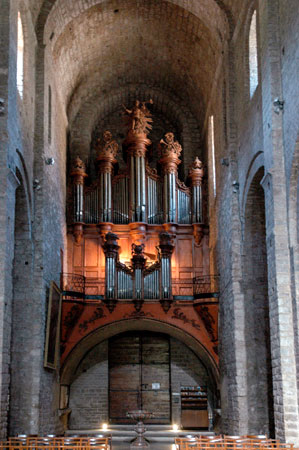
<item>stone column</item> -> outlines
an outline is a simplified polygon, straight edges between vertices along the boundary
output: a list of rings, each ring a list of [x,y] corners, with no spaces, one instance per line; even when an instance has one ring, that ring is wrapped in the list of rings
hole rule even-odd
[[[85,165],[78,156],[75,160],[73,168],[71,174],[70,174],[73,179],[73,232],[76,242],[80,243],[83,235],[84,215],[84,180],[87,175],[85,172]]]
[[[159,147],[161,157],[159,163],[162,165],[164,177],[164,194],[163,198],[164,220],[165,223],[177,223],[177,190],[176,186],[177,174],[177,167],[181,162],[179,158],[182,148],[178,142],[174,140],[174,134],[169,132],[165,134],[165,140],[161,139]]]
[[[288,213],[288,200],[285,152],[284,140],[282,73],[280,33],[280,6],[278,0],[268,0],[263,2],[259,12],[260,22],[261,59],[264,63],[261,69],[262,91],[263,131],[266,169],[266,173],[262,183],[265,193],[268,272],[268,285],[273,383],[275,430],[276,438],[299,445],[299,427],[298,394],[294,324],[296,319],[292,307],[292,278],[290,262],[291,258],[289,244]]]

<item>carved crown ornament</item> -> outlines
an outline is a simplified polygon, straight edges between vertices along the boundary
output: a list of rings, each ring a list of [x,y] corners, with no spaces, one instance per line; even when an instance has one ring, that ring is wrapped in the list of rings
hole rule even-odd
[[[203,164],[199,159],[197,156],[189,169],[189,176],[192,182],[192,185],[195,186],[199,186],[202,184],[202,180],[204,175]]]
[[[87,177],[86,171],[86,167],[84,163],[78,155],[77,155],[73,162],[73,163],[70,175],[73,177],[74,183],[75,184],[83,184],[84,182],[84,178]]]

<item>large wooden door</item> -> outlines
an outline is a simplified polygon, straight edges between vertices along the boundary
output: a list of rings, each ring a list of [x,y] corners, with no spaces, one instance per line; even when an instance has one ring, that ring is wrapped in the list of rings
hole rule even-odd
[[[169,341],[168,336],[151,333],[137,332],[118,336],[109,340],[109,409],[110,421],[113,423],[132,423],[125,415],[128,411],[140,408],[154,413],[155,417],[147,422],[150,423],[170,423],[171,418],[170,391],[170,366]]]

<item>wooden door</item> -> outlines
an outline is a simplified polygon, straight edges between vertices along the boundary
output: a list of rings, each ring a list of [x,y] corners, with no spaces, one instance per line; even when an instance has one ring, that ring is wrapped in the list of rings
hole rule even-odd
[[[131,420],[125,416],[128,411],[140,408],[154,413],[155,417],[147,422],[150,423],[170,423],[170,414],[171,410],[170,399],[170,369],[169,340],[167,336],[139,332],[118,336],[109,340],[109,409],[110,421],[113,423],[131,423]]]

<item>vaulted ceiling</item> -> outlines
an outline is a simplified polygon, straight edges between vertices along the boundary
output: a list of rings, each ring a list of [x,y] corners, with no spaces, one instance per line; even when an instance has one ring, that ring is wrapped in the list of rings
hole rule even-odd
[[[202,126],[217,69],[221,63],[226,42],[229,40],[244,4],[250,1],[237,0],[132,0],[29,0],[32,14],[36,27],[39,42],[44,44],[50,55],[62,98],[68,115],[70,128],[88,107],[91,119],[90,128],[94,127],[100,117],[111,113],[115,105],[129,100],[135,91],[140,95],[151,90],[160,93],[156,100],[162,104],[177,104],[178,110],[187,108],[196,121]]]

